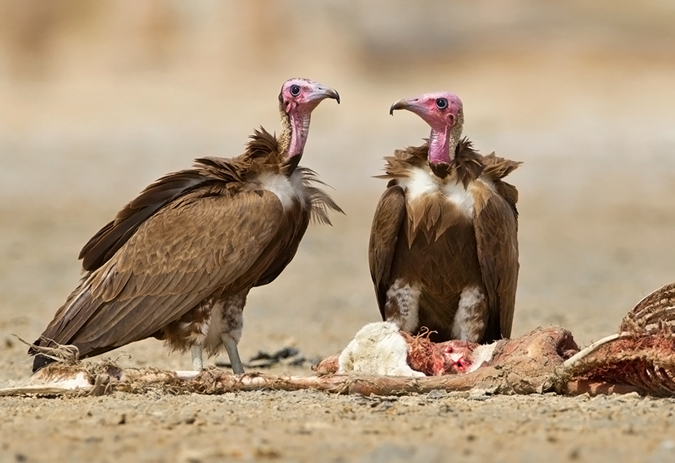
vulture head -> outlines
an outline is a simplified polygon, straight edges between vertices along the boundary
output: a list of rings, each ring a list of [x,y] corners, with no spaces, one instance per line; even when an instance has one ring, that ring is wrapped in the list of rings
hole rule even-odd
[[[308,134],[311,114],[321,101],[327,98],[335,99],[340,104],[340,98],[338,92],[317,82],[302,78],[294,78],[286,81],[282,86],[279,96],[280,111],[284,125],[284,131],[288,140],[287,153],[288,158],[301,155],[304,149]]]
[[[431,128],[431,133],[429,141],[429,164],[434,174],[442,178],[448,174],[455,150],[462,133],[463,121],[463,106],[461,101],[455,94],[448,92],[434,92],[424,94],[413,98],[397,100],[390,108],[390,115],[394,110],[403,109],[413,112],[422,118]]]

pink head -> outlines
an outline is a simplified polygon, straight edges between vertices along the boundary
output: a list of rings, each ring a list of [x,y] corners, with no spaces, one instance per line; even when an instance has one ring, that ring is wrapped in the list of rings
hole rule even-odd
[[[340,103],[340,98],[338,92],[311,80],[300,78],[294,78],[286,81],[283,85],[279,94],[280,110],[286,116],[289,123],[290,139],[287,146],[288,150],[287,157],[291,157],[302,154],[307,139],[311,114],[321,101],[329,97]]]
[[[429,144],[429,162],[433,172],[442,177],[446,176],[462,131],[463,121],[463,106],[461,101],[455,94],[448,92],[434,92],[421,95],[415,98],[403,99],[396,102],[391,106],[389,113],[393,115],[393,110],[404,109],[410,111],[420,116],[431,128],[431,134]]]

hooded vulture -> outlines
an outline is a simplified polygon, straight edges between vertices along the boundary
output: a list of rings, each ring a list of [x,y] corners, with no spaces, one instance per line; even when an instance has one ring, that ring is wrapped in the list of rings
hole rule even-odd
[[[417,333],[424,327],[431,331],[431,339],[438,342],[454,339],[483,343],[509,337],[511,332],[519,267],[517,233],[517,189],[501,179],[518,167],[520,163],[497,157],[493,154],[483,156],[477,153],[468,139],[461,138],[463,122],[463,107],[458,97],[451,93],[437,92],[397,101],[390,110],[406,109],[418,115],[431,126],[431,136],[425,145],[395,151],[394,156],[386,158],[386,174],[379,177],[390,181],[378,204],[372,225],[369,247],[369,264],[382,319],[397,323],[405,332]]]
[[[70,295],[29,352],[34,355],[33,372],[54,360],[40,352],[39,346],[75,345],[81,357],[95,356],[148,337],[162,339],[172,349],[191,350],[193,368],[202,369],[202,349],[213,355],[225,347],[235,373],[244,373],[237,347],[243,328],[243,310],[249,289],[272,282],[292,260],[311,219],[329,224],[328,210],[341,211],[329,196],[315,185],[321,183],[314,172],[298,165],[307,139],[311,113],[324,98],[340,99],[336,91],[307,79],[291,79],[283,84],[279,97],[282,130],[278,138],[263,129],[254,131],[243,155],[232,158],[202,158],[196,160],[193,168],[166,175],[150,185],[128,204],[84,246],[80,254],[84,270],[80,283]]]

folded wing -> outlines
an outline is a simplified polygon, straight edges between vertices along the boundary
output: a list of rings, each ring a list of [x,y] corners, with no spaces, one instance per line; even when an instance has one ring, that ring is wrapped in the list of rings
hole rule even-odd
[[[219,288],[226,288],[234,292],[252,285],[279,254],[279,243],[288,241],[279,237],[283,232],[283,209],[275,195],[266,191],[239,191],[235,193],[220,185],[195,189],[168,204],[142,223],[113,256],[95,271],[87,275],[43,334],[45,338],[64,344],[76,344],[82,355],[94,355],[151,336],[170,322],[177,319]]]

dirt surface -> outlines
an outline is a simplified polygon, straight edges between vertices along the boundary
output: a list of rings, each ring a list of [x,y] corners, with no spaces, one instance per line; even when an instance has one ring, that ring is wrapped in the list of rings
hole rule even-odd
[[[292,345],[308,359],[330,356],[344,347],[360,327],[379,318],[367,266],[366,250],[371,217],[385,182],[371,178],[382,170],[382,157],[427,135],[429,129],[411,114],[386,114],[392,101],[439,88],[455,91],[465,103],[465,131],[479,149],[525,162],[509,179],[519,187],[521,269],[513,333],[514,337],[540,326],[561,325],[573,332],[580,346],[616,331],[623,315],[644,295],[675,279],[675,65],[672,26],[644,31],[643,40],[629,41],[620,27],[612,40],[604,42],[603,30],[589,26],[570,30],[557,42],[546,34],[542,48],[496,53],[487,45],[478,57],[460,53],[422,61],[410,66],[361,63],[334,42],[318,61],[308,64],[298,57],[264,68],[241,64],[231,50],[224,62],[185,53],[165,68],[131,71],[115,60],[112,72],[98,73],[106,64],[101,49],[91,48],[92,69],[66,54],[53,57],[64,65],[46,79],[0,80],[0,387],[26,381],[31,365],[14,333],[30,341],[38,335],[77,282],[80,266],[76,257],[82,245],[144,186],[164,173],[187,166],[195,156],[239,154],[248,134],[259,124],[278,131],[276,94],[287,77],[304,74],[340,90],[342,105],[325,102],[316,110],[303,163],[319,172],[347,216],[334,216],[334,227],[311,226],[291,266],[271,285],[251,291],[240,350],[244,358]],[[342,397],[307,391],[238,393],[212,397],[159,394],[0,399],[0,461],[146,461],[208,462],[212,461],[391,462],[405,461],[640,462],[675,461],[675,404],[672,400],[624,396],[567,398],[550,395],[513,397],[442,393],[396,398]],[[109,354],[123,366],[189,369],[189,356],[169,352],[150,339]],[[276,366],[270,373],[311,374],[308,362],[301,366]],[[624,25],[643,20],[630,12]],[[605,43],[611,51],[592,47]]]
[[[551,461],[672,461],[675,445],[672,432],[673,418],[664,409],[673,408],[673,401],[645,399],[633,396],[565,398],[554,396],[489,397],[482,395],[433,393],[426,395],[396,398],[344,397],[305,391],[292,393],[262,392],[216,396],[166,396],[152,393],[142,396],[120,394],[99,398],[57,399],[5,399],[3,405],[6,412],[0,420],[3,430],[0,458],[4,461],[91,461],[93,457],[98,461],[298,461],[419,462],[470,461]]]

